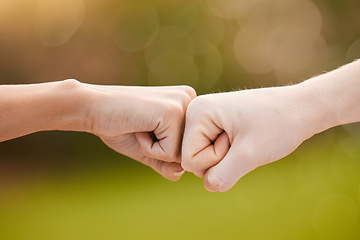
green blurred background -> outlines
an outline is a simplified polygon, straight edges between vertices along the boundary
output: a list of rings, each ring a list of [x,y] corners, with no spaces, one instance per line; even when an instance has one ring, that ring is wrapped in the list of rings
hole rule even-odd
[[[209,193],[202,187],[202,180],[186,173],[177,183],[169,182],[148,168],[109,149],[96,137],[86,133],[44,132],[5,142],[0,144],[0,240],[30,239],[250,239],[360,239],[360,148],[360,128],[358,123],[329,130],[307,141],[294,153],[282,160],[259,168],[241,179],[233,189],[225,193]],[[360,57],[360,1],[354,0],[192,0],[154,0],[150,1],[112,0],[0,0],[0,82],[4,84],[45,82],[70,78],[95,84],[140,85],[165,85],[188,84],[196,88],[199,94],[295,83],[332,69]]]

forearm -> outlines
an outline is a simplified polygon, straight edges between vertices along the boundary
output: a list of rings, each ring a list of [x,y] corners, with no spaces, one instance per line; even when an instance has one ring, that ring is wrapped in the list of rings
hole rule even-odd
[[[74,80],[67,80],[65,81],[38,84],[22,85],[6,85],[0,86],[0,141],[3,141],[18,137],[35,132],[50,130],[59,130],[86,131],[87,125],[86,116],[88,97],[80,83]]]
[[[346,124],[360,121],[360,59],[330,72],[313,78],[294,86],[302,93],[301,95],[314,115],[314,119],[316,123],[316,128],[315,133],[317,133],[338,125]]]

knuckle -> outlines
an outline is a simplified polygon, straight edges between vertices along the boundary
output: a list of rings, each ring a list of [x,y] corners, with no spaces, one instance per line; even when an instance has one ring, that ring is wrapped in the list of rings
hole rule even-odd
[[[193,162],[190,154],[189,149],[185,148],[182,149],[181,158],[181,162],[182,168],[189,172],[192,172],[193,170],[193,166],[194,162]]]
[[[180,92],[178,93],[179,99],[179,103],[181,103],[181,105],[182,105],[184,109],[186,109],[188,105],[191,101],[192,99],[190,95],[185,92]]]
[[[171,115],[172,116],[177,119],[182,119],[184,117],[185,113],[185,112],[182,106],[178,104],[172,104],[168,106],[170,107],[169,112]]]
[[[166,157],[166,161],[171,162],[180,162],[179,155],[180,154],[176,151],[172,151],[168,153]]]
[[[195,156],[196,157],[187,157],[186,160],[182,160],[182,164],[184,169],[189,172],[193,172],[200,171],[207,169],[209,166],[207,167],[203,167],[207,165],[208,165],[205,159],[202,159]]]
[[[187,85],[184,85],[182,86],[184,90],[191,98],[195,98],[197,95],[196,91],[192,87]]]
[[[195,176],[202,178],[205,176],[205,170],[200,170],[202,171],[197,171],[193,172]]]
[[[186,121],[189,122],[197,122],[202,116],[207,115],[208,110],[209,112],[209,107],[208,107],[210,103],[209,98],[203,95],[198,97],[197,97],[190,102],[187,109],[186,114]]]
[[[179,177],[179,176],[175,174],[175,171],[173,167],[170,167],[174,165],[170,165],[166,162],[154,159],[150,159],[150,163],[149,166],[161,175],[167,179],[174,181],[178,179]]]
[[[210,98],[206,95],[203,95],[196,97],[194,100],[193,99],[189,105],[189,108],[196,111],[203,109],[208,105],[212,103],[210,103]]]
[[[185,112],[181,104],[177,102],[173,101],[169,102],[165,103],[167,104],[161,104],[161,112],[163,113],[162,118],[167,119],[174,119],[183,118],[185,114]]]
[[[192,99],[191,95],[185,94],[183,98],[183,101],[186,105],[186,109],[188,105],[192,100],[193,98]]]
[[[186,171],[190,171],[190,168],[188,159],[186,157],[182,156],[181,163],[182,168],[186,170]]]
[[[188,172],[193,172],[192,162],[191,164],[191,162],[186,160],[182,160],[181,164],[183,169],[187,171]]]

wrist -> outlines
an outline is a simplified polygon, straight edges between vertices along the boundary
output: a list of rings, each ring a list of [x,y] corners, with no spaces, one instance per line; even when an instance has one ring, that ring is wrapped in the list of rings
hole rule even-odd
[[[47,113],[48,118],[42,118],[48,121],[48,124],[44,123],[43,125],[45,129],[41,130],[53,130],[76,131],[87,131],[89,127],[88,112],[89,106],[91,99],[91,94],[85,85],[76,80],[72,79],[50,83],[51,85],[48,92],[48,100],[45,109],[47,109]]]
[[[307,123],[308,131],[306,138],[309,138],[316,134],[324,131],[328,129],[337,125],[336,120],[333,116],[332,110],[327,101],[323,91],[314,86],[314,79],[311,79],[290,87],[294,89],[294,96],[296,99],[298,105],[301,110],[302,120],[303,123]]]
[[[133,118],[125,114],[130,113],[134,113],[134,111],[132,98],[134,94],[129,87],[123,86],[115,86],[97,85],[81,83],[81,87],[80,87],[85,104],[84,110],[81,115],[83,131],[94,134],[98,136],[107,136],[118,135],[129,130],[129,124],[133,123]]]

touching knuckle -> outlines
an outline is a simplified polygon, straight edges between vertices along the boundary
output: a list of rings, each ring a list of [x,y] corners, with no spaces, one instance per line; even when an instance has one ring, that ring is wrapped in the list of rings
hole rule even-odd
[[[189,107],[191,107],[193,109],[198,111],[199,110],[203,109],[210,104],[210,100],[208,96],[204,95],[197,97],[191,102]]]
[[[172,151],[171,151],[167,154],[166,159],[169,162],[180,162],[179,156],[179,152],[176,150]]]
[[[185,85],[183,85],[181,86],[186,93],[190,96],[191,96],[195,97],[197,94],[195,90],[191,86]]]
[[[206,115],[209,110],[208,103],[209,105],[208,100],[206,97],[200,96],[198,97],[197,97],[189,103],[186,113],[186,121],[188,122],[192,122],[192,121],[196,122],[200,119],[205,115]]]
[[[170,105],[169,113],[176,119],[182,119],[184,117],[185,113],[185,112],[182,106],[178,104],[174,104]]]
[[[191,97],[185,92],[180,92],[179,94],[178,92],[179,104],[180,102],[182,106],[186,108],[187,108],[188,105],[191,101]]]
[[[187,161],[188,160],[186,160],[183,158],[182,157],[181,164],[182,168],[186,171],[191,172],[191,170]]]
[[[182,162],[182,166],[185,170],[189,172],[193,172],[195,168],[194,167],[194,161],[193,163],[192,159],[187,159],[189,158],[184,159],[183,157]]]

